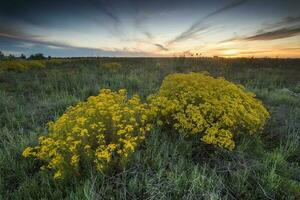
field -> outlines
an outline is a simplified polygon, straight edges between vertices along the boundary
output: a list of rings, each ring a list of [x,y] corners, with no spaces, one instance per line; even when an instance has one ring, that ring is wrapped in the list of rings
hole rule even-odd
[[[165,199],[300,199],[300,59],[258,59],[188,58],[180,57],[178,58],[79,58],[55,60],[55,62],[46,62],[45,66],[22,70],[0,69],[0,199]],[[187,140],[172,133],[174,131],[155,128],[132,156],[130,163],[123,169],[106,174],[90,170],[89,174],[67,180],[54,180],[51,172],[39,170],[41,163],[37,160],[22,157],[23,150],[28,146],[37,144],[39,135],[47,134],[47,122],[56,119],[64,113],[67,107],[85,100],[90,96],[97,95],[100,89],[107,88],[115,90],[125,87],[130,95],[139,94],[144,102],[148,95],[157,91],[166,75],[177,72],[183,73],[207,71],[214,77],[224,77],[230,81],[244,85],[247,90],[254,92],[267,108],[271,115],[262,134],[238,138],[237,146],[232,152],[205,145],[194,145],[193,141]]]

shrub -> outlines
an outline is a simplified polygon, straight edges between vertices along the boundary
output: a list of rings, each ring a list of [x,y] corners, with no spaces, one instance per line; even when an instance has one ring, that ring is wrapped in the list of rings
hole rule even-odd
[[[261,130],[267,119],[269,114],[260,101],[256,99],[254,94],[246,91],[243,86],[234,84],[225,80],[224,78],[214,78],[207,74],[203,73],[191,73],[189,74],[175,74],[169,75],[165,78],[159,91],[156,95],[149,97],[149,101],[152,109],[159,112],[159,117],[163,123],[168,124],[186,136],[193,135],[201,135],[203,142],[231,150],[235,147],[234,138],[238,135],[248,133],[253,134]]]
[[[25,71],[30,69],[39,68],[43,68],[45,67],[45,63],[41,61],[33,60],[35,61],[21,60],[13,60],[9,61],[0,61],[0,68],[4,69],[2,70],[13,71],[18,71],[20,72]]]
[[[122,67],[120,63],[116,62],[110,62],[112,63],[107,63],[103,64],[103,66],[104,68],[109,70],[116,71],[120,69]]]
[[[150,130],[152,124],[148,122],[153,118],[154,113],[147,109],[147,104],[141,103],[139,96],[134,96],[130,99],[126,97],[126,90],[121,90],[114,92],[108,89],[103,89],[98,96],[89,97],[87,101],[68,108],[66,112],[57,120],[49,123],[49,134],[39,138],[39,145],[33,148],[29,147],[24,150],[23,155],[26,157],[31,156],[45,162],[44,168],[55,170],[54,178],[61,178],[75,174],[80,175],[84,170],[85,166],[89,165],[94,167],[99,171],[103,172],[111,168],[124,166],[127,162],[130,155],[136,148],[140,141],[144,139],[146,133]]]

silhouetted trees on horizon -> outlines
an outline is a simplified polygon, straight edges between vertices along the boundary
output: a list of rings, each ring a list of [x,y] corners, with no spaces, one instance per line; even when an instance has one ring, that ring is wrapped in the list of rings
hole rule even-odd
[[[12,54],[6,55],[1,51],[0,52],[0,60],[11,60],[22,59],[26,60],[24,59],[33,60],[38,60],[51,59],[51,56],[46,57],[46,56],[43,55],[45,54],[39,53],[33,54],[31,55],[27,58],[25,54],[21,54],[20,56],[16,56]]]

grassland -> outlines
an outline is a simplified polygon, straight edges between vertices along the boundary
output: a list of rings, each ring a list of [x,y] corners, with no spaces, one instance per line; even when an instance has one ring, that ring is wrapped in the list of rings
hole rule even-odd
[[[0,199],[300,199],[300,60],[294,59],[233,59],[211,58],[79,58],[46,63],[46,67],[19,71],[0,69]],[[202,145],[195,146],[192,141],[182,139],[171,131],[155,129],[135,153],[126,169],[107,174],[98,173],[92,170],[82,177],[63,181],[54,181],[51,173],[39,172],[39,161],[22,157],[22,152],[26,146],[36,144],[39,136],[47,133],[46,123],[59,117],[67,107],[98,93],[101,88],[119,89],[125,87],[130,95],[138,93],[144,100],[148,95],[157,91],[164,77],[168,74],[176,72],[207,71],[215,77],[222,76],[233,82],[242,84],[250,91],[254,91],[272,114],[262,134],[250,137],[244,136],[239,139],[236,149],[231,152]],[[114,63],[112,69],[109,68],[109,63]]]

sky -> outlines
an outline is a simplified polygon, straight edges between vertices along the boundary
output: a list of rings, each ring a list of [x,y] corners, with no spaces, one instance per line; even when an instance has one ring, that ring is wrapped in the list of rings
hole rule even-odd
[[[0,0],[0,50],[6,54],[25,55],[40,53],[56,57],[101,56],[127,56],[131,57],[178,56],[205,56],[240,57],[285,57],[300,58],[300,0],[174,0],[153,0],[149,1],[135,0]]]

